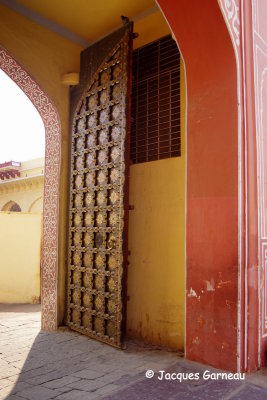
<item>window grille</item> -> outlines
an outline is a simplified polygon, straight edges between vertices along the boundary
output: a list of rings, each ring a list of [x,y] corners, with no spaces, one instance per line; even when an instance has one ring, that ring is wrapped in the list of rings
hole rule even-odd
[[[180,56],[178,48],[175,42],[170,35],[138,49],[133,52],[133,73],[132,96],[132,114],[130,156],[132,163],[140,163],[167,158],[181,156],[181,150],[180,105]]]

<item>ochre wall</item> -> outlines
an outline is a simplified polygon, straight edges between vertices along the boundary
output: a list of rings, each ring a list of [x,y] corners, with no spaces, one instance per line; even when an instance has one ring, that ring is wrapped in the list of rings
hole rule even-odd
[[[0,226],[5,228],[0,228],[0,241],[1,245],[0,258],[0,303],[35,303],[40,301],[40,262],[41,242],[42,214],[0,212]]]
[[[44,157],[35,159],[26,161],[21,163],[21,167],[19,168],[20,176],[13,179],[6,179],[0,182],[0,211],[4,211],[8,210],[8,203],[15,202],[20,206],[22,212],[43,212],[43,200],[44,178]],[[42,174],[36,180],[27,179],[24,180],[20,178],[28,178],[31,176],[37,176]]]
[[[41,196],[35,200],[31,205],[29,209],[29,212],[38,213],[42,213],[43,211],[43,196]]]
[[[79,71],[80,51],[83,49],[78,45],[73,43],[27,19],[4,6],[0,5],[0,43],[23,67],[37,82],[43,89],[54,103],[59,114],[62,127],[61,168],[60,193],[59,237],[59,267],[58,276],[59,288],[58,295],[60,300],[58,311],[58,322],[62,323],[64,312],[65,280],[66,232],[66,217],[67,203],[68,155],[69,117],[69,90],[61,84],[61,78],[64,73]]]
[[[21,168],[19,169],[21,178],[22,177],[27,177],[35,175],[39,175],[44,174],[45,157],[40,157],[40,158],[28,160],[21,163]]]
[[[170,30],[166,21],[160,11],[150,14],[145,17],[134,22],[134,32],[140,35],[133,41],[133,45],[134,49],[138,48],[156,40],[162,37],[170,34]]]
[[[20,207],[23,213],[24,212],[29,212],[31,208],[31,207],[36,200],[43,196],[43,187],[44,186],[40,185],[36,188],[32,188],[28,187],[26,190],[22,188],[14,189],[11,191],[7,193],[2,193],[0,190],[0,211],[4,209],[3,208],[8,202],[13,201],[17,203]],[[41,206],[40,212],[42,212],[42,203]],[[34,212],[39,212],[36,208]],[[43,179],[42,182],[43,184]]]
[[[205,6],[200,0],[158,0],[176,38],[185,62],[187,85],[187,208],[186,231],[187,294],[186,307],[186,354],[187,358],[230,370],[236,370],[238,364],[237,351],[237,332],[238,328],[237,313],[238,291],[238,140],[237,68],[233,47],[227,28],[217,1],[205,0]]]
[[[134,206],[134,210],[130,211],[129,220],[129,249],[131,253],[129,257],[128,280],[127,329],[128,336],[141,339],[147,342],[177,349],[184,349],[185,319],[185,158],[185,78],[182,59],[180,64],[181,78],[181,157],[167,159],[145,163],[135,164],[130,167],[130,204]]]

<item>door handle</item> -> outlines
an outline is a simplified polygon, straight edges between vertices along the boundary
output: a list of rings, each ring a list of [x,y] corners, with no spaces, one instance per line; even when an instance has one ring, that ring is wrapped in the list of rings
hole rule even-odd
[[[107,250],[110,251],[115,247],[116,243],[116,239],[115,237],[111,237],[111,239],[110,237],[107,243],[107,247],[108,246]]]

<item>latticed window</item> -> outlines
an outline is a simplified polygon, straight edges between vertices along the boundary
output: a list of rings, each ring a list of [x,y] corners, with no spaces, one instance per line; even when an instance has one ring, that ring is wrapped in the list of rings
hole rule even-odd
[[[139,163],[179,156],[181,155],[180,101],[180,56],[178,48],[175,42],[170,35],[138,49],[133,52],[133,74],[132,97],[132,116],[130,156],[132,163]]]

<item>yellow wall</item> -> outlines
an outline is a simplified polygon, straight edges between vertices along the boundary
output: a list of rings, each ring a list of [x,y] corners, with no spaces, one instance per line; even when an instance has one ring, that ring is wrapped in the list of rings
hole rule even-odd
[[[61,78],[63,74],[74,71],[79,72],[80,53],[82,47],[44,28],[0,4],[0,44],[6,48],[9,52],[41,86],[51,99],[59,112],[62,128],[61,168],[60,191],[59,242],[59,271],[58,275],[59,289],[59,296],[60,300],[58,318],[61,324],[64,314],[65,278],[66,231],[67,194],[68,166],[69,155],[68,150],[69,122],[69,90],[61,84]]]
[[[23,187],[14,188],[13,190],[6,193],[0,190],[0,211],[3,211],[6,204],[11,201],[16,202],[20,207],[23,212],[27,212],[31,211],[33,206],[37,199],[43,196],[43,177],[41,181],[42,185],[37,186],[36,188],[26,187],[24,190]],[[41,209],[34,209],[33,212],[42,212],[42,206]]]
[[[134,206],[134,210],[130,211],[129,224],[129,249],[131,253],[129,257],[130,264],[128,270],[128,293],[129,297],[127,309],[127,332],[129,336],[136,337],[151,343],[178,349],[184,349],[185,309],[185,82],[184,69],[181,61],[181,131],[182,153],[181,157],[133,165],[130,169],[130,204]]]
[[[31,205],[29,209],[29,212],[36,213],[43,213],[43,196],[41,196],[35,200]]]
[[[8,211],[11,203],[14,202],[18,204],[23,212],[36,212],[43,213],[43,200],[44,178],[44,157],[26,161],[21,163],[21,167],[19,168],[20,176],[13,179],[7,179],[3,181],[0,181],[0,211]]]
[[[21,164],[21,168],[19,169],[21,178],[22,177],[26,177],[44,174],[45,159],[44,157],[40,157],[40,158],[30,160],[22,162]]]
[[[42,218],[41,214],[17,213],[10,213],[0,212],[0,226],[5,228],[0,230],[0,241],[1,245],[0,258],[0,303],[35,303],[39,301],[40,293],[40,262],[41,240],[41,230]]]
[[[134,49],[135,49],[169,34],[170,32],[168,25],[160,11],[156,12],[136,21],[134,24],[134,31],[140,35],[134,40],[133,45]]]

